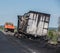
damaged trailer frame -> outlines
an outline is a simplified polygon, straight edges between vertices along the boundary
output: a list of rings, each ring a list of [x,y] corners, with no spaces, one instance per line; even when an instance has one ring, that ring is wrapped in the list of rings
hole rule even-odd
[[[43,13],[34,11],[28,11],[30,12],[26,13],[23,15],[22,16],[18,15],[18,19],[17,32],[16,31],[15,36],[19,37],[20,36],[25,36],[25,37],[34,39],[37,38],[42,39],[46,39],[46,37],[48,34],[48,30],[50,18],[50,14]],[[20,35],[19,36],[19,34],[20,34]],[[24,35],[21,35],[22,34]]]

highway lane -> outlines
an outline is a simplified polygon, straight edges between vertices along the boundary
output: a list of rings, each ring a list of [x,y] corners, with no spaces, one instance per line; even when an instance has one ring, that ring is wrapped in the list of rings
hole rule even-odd
[[[0,53],[31,53],[31,51],[30,51],[24,47],[19,43],[17,43],[19,42],[12,39],[13,37],[12,38],[7,36],[1,32],[0,33]]]
[[[60,49],[47,47],[46,48],[45,44],[35,40],[34,42],[34,40],[24,39],[25,38],[21,39],[23,38],[19,39],[11,35],[11,33],[6,34],[8,33],[4,33],[0,31],[0,53],[60,53]]]

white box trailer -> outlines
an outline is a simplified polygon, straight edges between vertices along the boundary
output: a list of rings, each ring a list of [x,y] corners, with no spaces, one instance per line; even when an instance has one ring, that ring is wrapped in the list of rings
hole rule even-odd
[[[47,35],[48,31],[49,22],[50,18],[50,14],[43,13],[34,11],[28,11],[30,12],[26,13],[22,16],[19,15],[18,18],[18,28],[17,26],[18,31],[17,29],[18,33],[28,35],[26,36],[33,37],[45,37]]]

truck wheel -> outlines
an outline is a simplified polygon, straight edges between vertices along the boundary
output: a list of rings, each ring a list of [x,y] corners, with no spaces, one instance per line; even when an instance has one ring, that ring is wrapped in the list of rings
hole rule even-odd
[[[19,34],[18,32],[18,37],[19,39],[22,38],[22,34]]]
[[[22,37],[22,34],[19,34],[17,31],[14,35],[15,37],[20,38]]]
[[[18,37],[18,33],[16,31],[14,35],[16,37]]]

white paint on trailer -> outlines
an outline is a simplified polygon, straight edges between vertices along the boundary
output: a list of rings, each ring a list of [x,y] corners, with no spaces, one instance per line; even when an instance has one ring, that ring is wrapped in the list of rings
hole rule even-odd
[[[29,18],[32,19],[33,19],[33,13],[30,13],[30,14]]]
[[[34,14],[34,18],[36,19],[33,19],[32,30],[32,34],[36,34],[37,26],[36,28],[37,24],[37,18],[38,18],[36,14]]]
[[[48,27],[48,23],[44,22],[45,21],[49,21],[49,17],[46,17],[46,20],[45,17],[46,16],[41,16],[41,17],[38,27],[37,31],[37,35],[38,35],[42,36],[42,35],[45,36],[43,35],[47,35],[48,31],[47,33],[48,29],[47,31]]]
[[[37,31],[37,35],[40,35],[41,36],[43,32],[43,30],[44,22],[42,21],[43,19],[42,15],[40,18],[41,18],[41,22],[40,20],[38,26]]]
[[[29,20],[28,21],[27,32],[28,33],[30,33],[32,27],[31,27],[33,22],[32,17],[33,19],[33,13],[30,13]]]
[[[45,21],[45,16],[43,16],[43,21]]]
[[[41,14],[40,19],[41,22],[43,20],[43,16]]]
[[[35,34],[37,29],[36,30],[37,26],[36,28],[38,17],[38,15],[34,14],[32,15],[34,16],[31,15],[32,13],[30,13],[30,17],[28,18],[30,18],[28,24],[29,26],[27,28],[27,32],[31,34]]]
[[[49,21],[49,17],[46,16],[46,21]]]
[[[40,20],[37,27],[38,18],[39,14],[30,13],[30,16],[29,17],[30,19],[28,20],[27,33],[29,33],[29,34],[34,34],[36,36],[36,35],[42,36],[43,35],[44,36],[44,35],[47,35],[48,23],[44,21],[49,21],[49,17],[46,16],[45,18],[45,15],[40,15],[39,19],[40,18]],[[46,19],[45,19],[46,18]]]
[[[48,23],[44,23],[44,28],[48,29],[46,28],[48,28]]]
[[[47,35],[47,29],[43,29],[43,35]]]
[[[38,17],[38,13],[35,18],[35,28],[36,26],[35,31],[35,37],[37,33],[37,25]],[[34,26],[33,27],[34,29]]]

